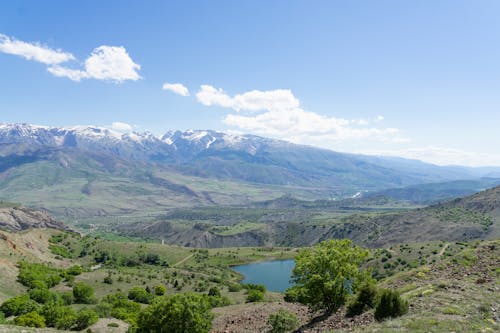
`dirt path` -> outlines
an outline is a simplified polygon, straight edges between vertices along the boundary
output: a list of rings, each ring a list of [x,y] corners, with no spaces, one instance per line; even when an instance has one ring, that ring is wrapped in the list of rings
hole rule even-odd
[[[193,257],[194,254],[191,254],[189,255],[176,263],[172,265],[172,267],[176,267],[190,259],[192,257]]]

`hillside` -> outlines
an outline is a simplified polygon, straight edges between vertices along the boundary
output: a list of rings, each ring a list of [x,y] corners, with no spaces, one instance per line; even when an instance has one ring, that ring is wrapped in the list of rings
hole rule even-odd
[[[61,230],[67,230],[68,228],[62,223],[56,220],[46,212],[22,207],[15,206],[13,207],[0,207],[0,230],[15,231],[20,231],[35,228],[49,228]]]
[[[157,221],[150,221],[146,223],[125,224],[116,227],[115,231],[122,234],[155,239],[163,239],[166,243],[197,247],[256,246],[307,246],[329,238],[348,238],[363,246],[378,247],[407,242],[440,241],[465,241],[477,239],[496,239],[500,237],[500,186],[470,196],[422,208],[412,209],[396,209],[368,208],[356,205],[366,199],[351,199],[341,202],[305,202],[288,198],[270,201],[254,208],[229,208],[180,210],[159,217]]]

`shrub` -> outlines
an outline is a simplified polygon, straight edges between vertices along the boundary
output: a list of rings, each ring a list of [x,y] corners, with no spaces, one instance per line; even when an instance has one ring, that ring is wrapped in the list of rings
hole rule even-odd
[[[17,296],[7,300],[0,305],[0,311],[4,313],[6,317],[13,316],[17,316],[29,313],[35,311],[35,312],[40,310],[40,306],[34,301],[30,299],[28,295],[23,295],[21,296]]]
[[[65,306],[66,305],[70,305],[74,303],[74,297],[72,292],[64,292],[60,294],[61,299]]]
[[[231,304],[231,302],[228,297],[222,296],[224,297],[216,296],[208,296],[208,300],[212,308],[213,307],[220,307],[227,306]]]
[[[159,296],[163,296],[166,292],[167,290],[165,286],[163,285],[157,285],[156,287],[155,285],[154,291],[155,295]]]
[[[32,312],[27,313],[19,316],[14,319],[14,324],[20,326],[32,327],[41,328],[45,327],[45,318],[33,310]]]
[[[128,294],[128,298],[131,300],[141,303],[145,304],[149,304],[152,300],[153,296],[144,289],[145,288],[139,287],[134,287],[129,290]]]
[[[81,274],[83,271],[82,267],[78,265],[74,265],[66,270],[66,272],[67,274],[76,276]]]
[[[66,247],[58,245],[50,244],[49,247],[49,249],[54,255],[69,259],[72,258],[72,254],[68,250]]]
[[[221,295],[219,288],[215,286],[214,286],[209,289],[208,294],[210,296],[220,297]]]
[[[113,284],[113,280],[111,276],[109,275],[105,277],[104,276],[103,283],[109,284]]]
[[[376,304],[377,291],[375,285],[367,283],[362,285],[361,285],[356,295],[356,298],[348,305],[347,310],[347,316],[351,317],[359,315],[369,308],[374,308]]]
[[[81,309],[76,315],[75,325],[74,329],[78,330],[82,330],[93,324],[97,322],[98,318],[98,316],[96,312],[90,309]]]
[[[70,307],[60,305],[54,302],[49,302],[42,308],[41,313],[44,317],[46,321],[47,326],[54,327],[58,329],[70,329],[75,325],[76,316],[74,310]]]
[[[256,302],[263,301],[264,299],[264,294],[262,291],[255,289],[250,289],[247,295],[246,301],[249,302]]]
[[[253,290],[257,290],[263,293],[267,292],[266,291],[266,289],[264,285],[250,284],[243,284],[243,288],[249,290],[247,291]]]
[[[93,288],[90,286],[82,282],[78,282],[80,283],[76,283],[73,287],[73,294],[75,302],[75,303],[90,304],[95,303],[94,292]]]
[[[293,286],[285,291],[284,296],[284,300],[287,302],[292,302],[292,303],[296,302],[300,302],[300,296],[301,298],[300,292],[301,294],[301,288],[297,286]]]
[[[183,294],[178,294],[168,297],[164,297],[160,298],[155,302],[139,313],[137,333],[205,333],[210,330],[213,316],[210,310],[211,308],[206,296],[193,293],[187,293]]]
[[[228,285],[228,288],[229,292],[239,292],[242,288],[243,287],[239,284],[235,283],[232,283]]]
[[[110,322],[112,323],[108,323],[107,326],[107,327],[111,327],[118,328],[119,326],[119,324],[114,322]]]
[[[58,299],[56,294],[52,295],[54,294],[46,288],[36,288],[35,289],[31,289],[28,293],[30,298],[35,301],[42,304],[46,303],[50,300],[54,298]]]
[[[62,279],[60,275],[60,270],[49,267],[43,264],[39,264],[23,262],[19,262],[19,268],[18,281],[29,288],[39,288],[41,287],[50,288],[58,284]]]
[[[284,333],[289,332],[294,330],[298,327],[300,323],[295,314],[285,310],[281,309],[277,313],[270,315],[270,316],[267,322],[271,327],[268,333]]]
[[[375,318],[377,321],[381,321],[386,318],[390,317],[392,318],[400,316],[406,314],[408,311],[408,303],[400,297],[399,292],[391,290],[383,290],[380,295],[380,297],[375,309]]]

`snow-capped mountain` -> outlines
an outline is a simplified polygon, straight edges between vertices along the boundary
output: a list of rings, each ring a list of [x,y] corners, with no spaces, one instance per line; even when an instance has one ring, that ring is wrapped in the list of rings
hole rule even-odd
[[[232,149],[254,154],[262,147],[268,145],[286,144],[285,142],[249,135],[240,135],[210,130],[169,131],[162,136],[158,137],[149,132],[138,132],[122,133],[103,127],[93,126],[51,127],[27,124],[22,124],[0,124],[0,144],[22,144],[59,147],[76,147],[96,151],[106,151],[126,158],[164,157],[168,156],[180,159],[191,157],[208,150],[217,150]]]
[[[120,133],[107,128],[95,126],[51,127],[26,124],[0,124],[0,156],[15,155],[14,161],[38,160],[36,149],[42,150],[48,148],[68,154],[100,154],[100,159],[117,158],[125,163],[138,161],[175,169],[187,174],[205,177],[230,179],[255,183],[286,185],[315,186],[339,189],[346,187],[359,190],[378,189],[438,181],[472,178],[471,170],[441,167],[409,160],[404,161],[385,158],[347,154],[251,135],[241,135],[207,130],[170,131],[161,136],[156,136],[149,132]],[[21,147],[28,147],[31,152],[29,158],[24,156]],[[7,158],[4,169],[16,164],[9,163]]]

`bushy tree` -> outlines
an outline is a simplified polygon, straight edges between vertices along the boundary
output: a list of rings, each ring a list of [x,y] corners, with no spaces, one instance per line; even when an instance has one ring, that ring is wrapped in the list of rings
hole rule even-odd
[[[264,293],[261,291],[256,289],[252,289],[248,291],[246,301],[249,302],[256,302],[263,301],[264,299]]]
[[[328,240],[323,242],[312,248],[301,249],[295,260],[296,264],[292,274],[292,278],[296,285],[293,289],[293,293],[297,298],[298,301],[309,306],[312,310],[323,310],[327,312],[334,312],[345,303],[348,295],[353,292],[353,287],[357,286],[367,276],[361,271],[360,266],[364,259],[368,255],[368,251],[362,249],[349,240],[346,239],[342,240]]]
[[[163,296],[166,292],[167,290],[165,286],[160,284],[160,285],[155,286],[154,291],[155,295],[159,296]]]
[[[374,284],[370,283],[363,283],[359,288],[357,292],[354,300],[348,305],[347,310],[347,316],[350,317],[358,315],[362,313],[366,310],[375,307],[377,298],[377,290]]]
[[[152,300],[154,296],[147,292],[144,288],[140,287],[134,287],[129,290],[128,294],[128,298],[131,300],[141,303],[145,304],[149,304]]]
[[[81,309],[76,315],[74,330],[82,330],[93,324],[97,322],[98,318],[98,316],[96,312],[90,309]]]
[[[50,327],[55,327],[59,329],[70,329],[74,326],[75,318],[76,318],[74,310],[70,307],[64,306],[55,302],[51,301],[46,304],[42,307],[41,313],[45,319],[46,325]]]
[[[381,321],[387,317],[393,318],[404,315],[408,312],[408,302],[401,298],[399,292],[391,290],[382,290],[380,294],[379,300],[376,306],[374,315],[377,321]]]
[[[9,299],[4,302],[0,305],[0,311],[4,313],[6,317],[13,316],[17,316],[29,313],[34,311],[36,312],[40,310],[40,305],[34,301],[30,299],[28,295],[20,295],[22,296],[17,296]]]
[[[213,317],[211,311],[211,307],[206,296],[193,293],[186,293],[170,296],[166,296],[159,298],[151,305],[139,313],[137,332],[142,333],[205,333],[210,330]]]
[[[94,303],[95,302],[94,293],[94,289],[90,286],[82,282],[78,282],[80,283],[76,283],[73,287],[73,295],[75,303],[90,304]]]
[[[285,310],[281,309],[277,313],[270,315],[270,316],[267,322],[271,327],[268,333],[284,333],[292,331],[296,329],[300,324],[298,319],[295,314]]]
[[[14,319],[14,324],[20,326],[42,328],[46,326],[44,317],[34,311],[27,313],[19,316]]]

